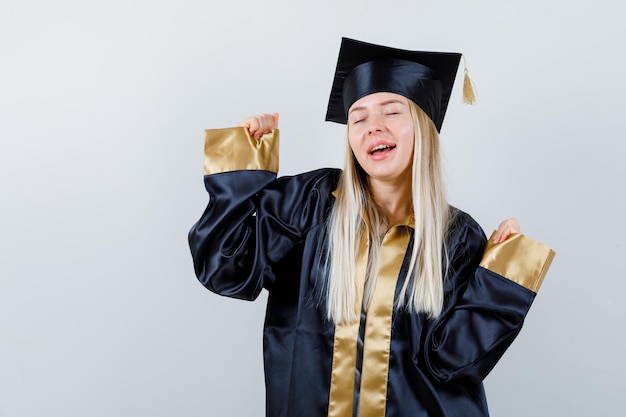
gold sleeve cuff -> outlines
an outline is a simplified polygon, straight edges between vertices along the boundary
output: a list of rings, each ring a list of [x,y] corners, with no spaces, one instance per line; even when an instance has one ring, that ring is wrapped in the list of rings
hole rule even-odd
[[[235,128],[212,129],[205,130],[204,164],[204,175],[241,170],[262,170],[277,173],[279,166],[279,133],[278,128],[264,135],[258,140],[251,136],[247,128],[243,127],[233,127]]]
[[[497,244],[493,242],[495,231],[487,243],[480,266],[498,274],[532,291],[537,293],[555,255],[553,250],[534,240],[521,234],[512,234],[503,242]]]

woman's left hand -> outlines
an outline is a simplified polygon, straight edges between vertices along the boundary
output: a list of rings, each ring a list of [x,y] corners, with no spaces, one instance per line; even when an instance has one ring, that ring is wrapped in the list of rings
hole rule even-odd
[[[510,234],[515,233],[521,233],[520,226],[516,218],[510,218],[501,222],[498,227],[494,236],[494,243],[500,243],[504,241],[508,238]]]

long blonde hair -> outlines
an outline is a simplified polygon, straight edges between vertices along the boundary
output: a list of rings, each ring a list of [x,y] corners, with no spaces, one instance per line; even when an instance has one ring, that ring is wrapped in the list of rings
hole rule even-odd
[[[412,170],[412,203],[415,222],[409,268],[397,302],[397,308],[405,308],[412,312],[423,312],[433,319],[441,313],[443,302],[443,283],[448,263],[444,243],[450,212],[445,196],[439,152],[439,137],[434,123],[416,104],[408,100],[415,131]],[[337,189],[337,197],[328,221],[327,269],[328,277],[325,295],[327,303],[327,317],[337,324],[353,322],[360,312],[355,310],[356,290],[356,269],[355,260],[360,241],[359,236],[364,232],[370,242],[363,300],[363,308],[367,308],[376,283],[379,259],[380,239],[389,227],[386,217],[375,202],[367,184],[367,175],[358,164],[348,144],[345,167]]]

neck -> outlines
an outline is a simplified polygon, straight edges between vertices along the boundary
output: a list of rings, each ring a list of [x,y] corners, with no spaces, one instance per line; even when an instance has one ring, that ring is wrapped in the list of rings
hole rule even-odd
[[[374,200],[388,220],[390,227],[402,222],[413,212],[411,194],[411,183],[410,179],[391,183],[387,182],[376,181],[371,179],[368,184]]]

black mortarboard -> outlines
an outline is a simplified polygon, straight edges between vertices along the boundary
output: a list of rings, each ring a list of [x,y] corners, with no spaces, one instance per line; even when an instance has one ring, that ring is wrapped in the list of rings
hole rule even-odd
[[[408,98],[417,104],[433,121],[438,131],[440,131],[456,75],[461,54],[455,53],[412,51],[393,48],[363,42],[342,37],[336,71],[328,105],[326,120],[343,124],[347,124],[347,112],[353,103],[364,96],[378,92],[392,92]]]

